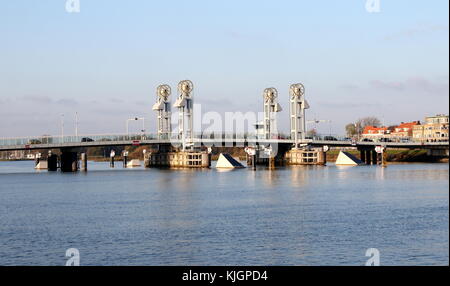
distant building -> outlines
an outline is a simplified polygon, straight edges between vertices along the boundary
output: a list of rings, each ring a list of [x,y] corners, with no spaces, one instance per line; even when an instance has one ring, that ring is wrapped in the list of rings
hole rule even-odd
[[[390,137],[393,138],[400,138],[398,139],[405,138],[412,138],[413,136],[413,132],[414,126],[420,125],[420,121],[412,121],[414,122],[405,123],[403,122],[399,125],[394,127],[390,134]]]
[[[381,127],[369,126],[365,126],[364,131],[363,129],[362,137],[365,139],[371,139],[371,140],[384,138],[389,136],[389,132],[390,133],[387,127]]]
[[[413,127],[413,140],[420,142],[448,142],[449,138],[449,115],[435,115],[437,116],[426,117],[423,125],[417,125]]]

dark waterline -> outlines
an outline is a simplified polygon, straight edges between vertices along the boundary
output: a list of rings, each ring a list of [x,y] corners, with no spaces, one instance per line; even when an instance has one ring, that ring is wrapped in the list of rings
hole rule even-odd
[[[353,167],[286,167],[273,171],[262,169],[255,172],[248,169],[220,172],[215,169],[204,170],[116,169],[110,170],[107,163],[89,162],[90,171],[86,173],[66,174],[33,171],[33,162],[0,162],[0,265],[64,265],[66,248],[79,248],[82,265],[365,265],[367,248],[377,248],[381,252],[381,265],[449,265],[449,164],[413,164],[391,165],[387,168],[373,166]]]

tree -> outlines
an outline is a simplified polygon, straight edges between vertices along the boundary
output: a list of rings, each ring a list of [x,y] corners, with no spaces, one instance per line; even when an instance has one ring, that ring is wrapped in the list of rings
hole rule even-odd
[[[348,137],[352,137],[358,134],[357,129],[355,124],[351,123],[345,126],[346,133]]]
[[[370,117],[366,117],[362,118],[357,121],[357,125],[359,123],[363,130],[366,126],[373,126],[377,127],[381,125],[381,121],[377,118],[372,116]]]
[[[311,138],[317,137],[318,134],[316,129],[312,129],[310,130],[306,133],[307,138],[308,137],[313,137]]]
[[[348,136],[351,137],[357,135],[361,135],[364,130],[366,126],[373,126],[378,127],[381,125],[381,121],[377,118],[373,116],[371,116],[367,117],[361,118],[356,121],[356,123],[351,123],[346,125],[345,128]]]

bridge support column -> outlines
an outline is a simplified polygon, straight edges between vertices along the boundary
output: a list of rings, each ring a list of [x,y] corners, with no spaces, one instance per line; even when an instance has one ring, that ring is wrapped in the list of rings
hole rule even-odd
[[[248,167],[252,167],[253,170],[256,170],[256,155],[251,155],[247,154],[246,157],[247,155],[247,165]]]
[[[367,165],[371,165],[371,151],[367,149],[365,151],[365,160],[366,158],[365,162]]]
[[[74,172],[78,171],[78,153],[76,152],[66,151],[62,151],[61,158],[61,171],[64,172]]]
[[[275,167],[275,157],[269,157],[269,169],[274,169]]]
[[[86,153],[82,153],[81,156],[81,167],[82,171],[86,171],[85,172],[88,170],[87,165],[87,155]]]
[[[378,154],[375,150],[371,150],[372,160],[372,165],[377,165],[378,163]]]
[[[123,168],[127,168],[128,158],[127,154],[125,153],[124,152],[123,159]]]
[[[35,162],[35,167],[39,165],[38,164],[40,163],[40,158],[36,157]]]
[[[146,168],[150,168],[151,166],[151,153],[149,152],[147,152],[144,157],[144,167]]]
[[[58,165],[58,156],[54,154],[49,154],[47,160],[48,165],[47,168],[49,169],[47,170],[52,172],[57,171]]]
[[[360,149],[359,152],[360,150],[360,160],[365,163],[366,163],[366,153],[364,149]]]
[[[387,163],[388,159],[387,158],[387,153],[385,148],[381,154],[381,163],[382,167],[387,167]]]

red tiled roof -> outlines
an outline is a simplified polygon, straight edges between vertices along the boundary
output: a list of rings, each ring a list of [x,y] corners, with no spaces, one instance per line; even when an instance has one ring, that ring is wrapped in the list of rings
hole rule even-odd
[[[363,134],[384,134],[389,129],[386,127],[382,127],[366,126],[364,129]]]
[[[416,121],[412,122],[406,123],[402,123],[395,128],[403,128],[401,129],[406,128],[411,129],[414,127],[412,126],[419,125],[420,125],[420,122]]]

